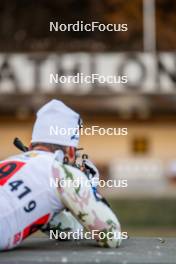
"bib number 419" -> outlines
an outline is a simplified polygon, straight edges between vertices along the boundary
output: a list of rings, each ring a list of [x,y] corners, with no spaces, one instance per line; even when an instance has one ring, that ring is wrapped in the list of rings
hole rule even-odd
[[[17,198],[20,200],[22,199],[32,192],[30,188],[24,185],[24,182],[21,180],[16,180],[9,183],[10,188],[11,187],[10,191],[13,192],[19,191],[18,192]],[[28,205],[23,208],[25,212],[29,213],[30,212],[34,210],[36,206],[36,202],[33,200],[31,200],[28,204]]]
[[[23,198],[28,196],[32,191],[28,186],[25,186],[24,182],[21,180],[10,180],[14,178],[13,177],[25,164],[24,162],[16,161],[5,161],[0,164],[0,186],[7,184],[10,186],[10,191],[13,192],[17,192],[17,198],[20,200],[24,199]],[[33,200],[32,200],[23,208],[26,213],[28,213],[32,211],[36,208],[36,202]]]

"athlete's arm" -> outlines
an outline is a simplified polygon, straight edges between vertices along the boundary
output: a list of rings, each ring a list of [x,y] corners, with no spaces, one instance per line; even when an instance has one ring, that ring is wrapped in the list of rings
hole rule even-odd
[[[91,185],[84,173],[77,169],[70,166],[61,164],[56,161],[53,165],[53,176],[58,179],[59,184],[58,191],[58,195],[65,207],[69,209],[72,213],[85,228],[87,231],[91,232],[91,237],[97,240],[101,246],[108,247],[116,247],[120,245],[121,241],[121,231],[119,222],[117,218],[110,208],[102,201],[97,199],[93,192]]]

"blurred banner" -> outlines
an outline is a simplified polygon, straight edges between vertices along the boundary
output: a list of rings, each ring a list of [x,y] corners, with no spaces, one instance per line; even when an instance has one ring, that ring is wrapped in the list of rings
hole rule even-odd
[[[176,92],[176,53],[170,52],[163,52],[156,54],[138,52],[140,53],[66,53],[61,55],[55,54],[0,54],[0,94],[17,93],[23,94],[28,93],[40,92],[44,94],[53,93],[81,95],[94,94],[113,94],[134,92],[138,93],[161,94],[168,93],[172,94]],[[74,77],[72,80],[67,79],[68,75]]]

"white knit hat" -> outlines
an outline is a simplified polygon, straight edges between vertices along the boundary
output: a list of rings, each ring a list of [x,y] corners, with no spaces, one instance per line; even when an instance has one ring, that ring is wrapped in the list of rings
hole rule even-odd
[[[64,103],[58,100],[52,100],[43,106],[37,113],[37,118],[33,128],[32,139],[31,143],[36,143],[38,142],[56,144],[66,146],[70,146],[77,147],[79,140],[79,126],[80,118],[79,114],[75,112],[64,104]]]

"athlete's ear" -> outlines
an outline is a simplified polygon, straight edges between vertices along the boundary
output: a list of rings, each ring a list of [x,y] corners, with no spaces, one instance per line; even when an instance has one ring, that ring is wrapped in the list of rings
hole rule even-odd
[[[70,165],[73,165],[75,163],[76,157],[76,148],[69,146],[71,147],[66,147],[65,154],[65,160],[67,160]]]
[[[75,159],[75,156],[76,152],[74,147],[69,147],[68,152],[69,157],[71,160]]]

